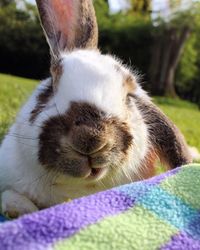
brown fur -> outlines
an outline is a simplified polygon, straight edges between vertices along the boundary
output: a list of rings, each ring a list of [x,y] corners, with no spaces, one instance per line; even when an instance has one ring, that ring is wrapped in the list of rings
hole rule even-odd
[[[54,89],[54,91],[56,91],[59,83],[59,81],[62,75],[63,71],[62,65],[61,62],[62,62],[59,58],[59,60],[52,58],[51,63],[51,67],[50,72],[51,70],[52,79],[53,81],[52,82]]]
[[[120,163],[126,160],[128,150],[133,143],[133,139],[128,130],[128,126],[114,117],[112,118],[106,119],[105,114],[94,106],[92,106],[86,103],[72,103],[70,109],[66,114],[50,118],[50,119],[45,122],[43,131],[40,136],[40,140],[39,161],[48,168],[53,169],[57,169],[58,171],[66,173],[75,177],[81,177],[85,175],[89,169],[93,166],[105,165],[108,166]]]
[[[51,67],[51,73],[52,77],[49,81],[49,83],[46,89],[45,89],[39,94],[37,98],[37,102],[34,109],[31,111],[31,115],[29,119],[30,122],[33,123],[41,112],[42,112],[45,107],[45,106],[56,91],[59,83],[59,81],[63,71],[60,60],[52,60]]]
[[[119,64],[117,64],[113,67],[115,67],[116,71],[121,73],[123,77],[124,81],[123,79],[123,85],[127,90],[128,93],[134,93],[134,92],[136,89],[137,85],[135,80],[132,74],[129,73],[129,74],[126,73]]]
[[[152,177],[156,175],[156,166],[155,166],[158,159],[158,157],[154,150],[150,150],[146,156],[144,161],[143,161],[141,166],[139,170],[140,174],[140,175],[142,178],[143,179],[147,179]]]
[[[133,95],[131,96],[136,100],[136,104],[142,115],[145,121],[148,126],[149,136],[149,140],[152,147],[155,151],[161,160],[168,164],[169,168],[172,169],[185,164],[191,163],[192,159],[190,154],[186,143],[183,136],[176,126],[163,114],[159,108],[155,106],[152,102],[146,100],[138,99],[140,98]]]
[[[41,113],[45,106],[53,95],[53,88],[52,81],[50,78],[49,83],[49,84],[46,89],[45,89],[39,94],[37,98],[37,102],[35,107],[31,112],[31,114],[29,120],[32,124],[35,120],[36,120],[37,116]]]
[[[136,91],[136,86],[137,86],[135,81],[132,75],[129,75],[125,77],[124,80],[124,85],[126,88],[128,93],[134,93],[135,89]]]

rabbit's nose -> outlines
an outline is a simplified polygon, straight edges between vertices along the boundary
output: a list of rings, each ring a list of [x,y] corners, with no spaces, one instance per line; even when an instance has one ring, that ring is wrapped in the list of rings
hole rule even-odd
[[[72,147],[78,152],[85,155],[90,155],[96,153],[102,149],[104,148],[107,143],[105,129],[103,126],[98,126],[97,124],[93,125],[83,124],[79,124],[74,126],[70,134],[70,139]]]

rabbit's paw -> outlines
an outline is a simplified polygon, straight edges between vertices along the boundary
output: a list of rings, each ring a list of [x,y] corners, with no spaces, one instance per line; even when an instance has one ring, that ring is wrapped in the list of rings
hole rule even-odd
[[[11,190],[5,190],[1,195],[1,210],[2,214],[9,218],[16,218],[22,215],[38,211],[38,209],[33,202],[24,196],[20,194],[15,191]]]

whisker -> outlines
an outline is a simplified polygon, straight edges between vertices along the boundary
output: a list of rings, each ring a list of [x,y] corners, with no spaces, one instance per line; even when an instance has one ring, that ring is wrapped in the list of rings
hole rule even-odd
[[[104,180],[101,180],[97,181],[101,184],[99,185],[102,185],[104,189],[108,189],[107,188],[104,182],[102,181]]]
[[[18,143],[19,143],[26,146],[34,148],[38,148],[37,149],[39,148],[36,146],[24,143],[17,140],[16,140],[17,142]],[[14,138],[16,139],[18,138]]]
[[[44,173],[35,179],[30,183],[29,182],[30,185],[34,184],[42,179],[42,178],[48,174],[46,171],[45,173]]]
[[[35,127],[43,129],[43,126],[38,125],[34,123],[35,124],[30,124],[28,121],[24,120],[24,122],[21,122],[17,121],[14,123],[21,125],[19,124],[28,126],[32,127]]]
[[[10,136],[16,138],[26,140],[32,140],[35,141],[40,139],[38,138],[24,137],[24,136],[13,133],[11,133],[13,134],[9,133],[5,136]]]
[[[51,186],[50,190],[51,188],[50,193],[51,191],[50,198],[51,196],[50,200],[51,198],[51,203],[52,201],[54,205],[56,202],[54,197],[54,195],[52,200],[52,191],[53,183],[55,183],[60,174],[59,169],[59,167],[57,167],[54,172],[53,178],[51,179],[51,183],[50,188]]]

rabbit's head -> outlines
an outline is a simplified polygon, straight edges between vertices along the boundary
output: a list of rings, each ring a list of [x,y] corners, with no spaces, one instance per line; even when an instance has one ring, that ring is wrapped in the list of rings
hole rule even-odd
[[[153,155],[157,154],[166,160],[168,164],[172,166],[189,161],[189,157],[183,140],[174,127],[169,121],[151,102],[146,93],[142,90],[137,81],[137,76],[126,67],[118,60],[111,56],[101,54],[97,47],[98,34],[95,14],[91,0],[37,0],[38,7],[42,25],[50,48],[51,56],[51,79],[47,82],[47,87],[38,97],[38,103],[31,114],[30,120],[33,124],[37,119],[42,120],[43,126],[40,136],[39,160],[41,164],[48,169],[54,169],[70,178],[85,182],[108,178],[117,179],[121,176],[133,176],[139,174],[140,170]],[[168,138],[171,142],[164,142]],[[48,117],[44,114],[48,112]],[[173,151],[173,156],[169,154]]]

